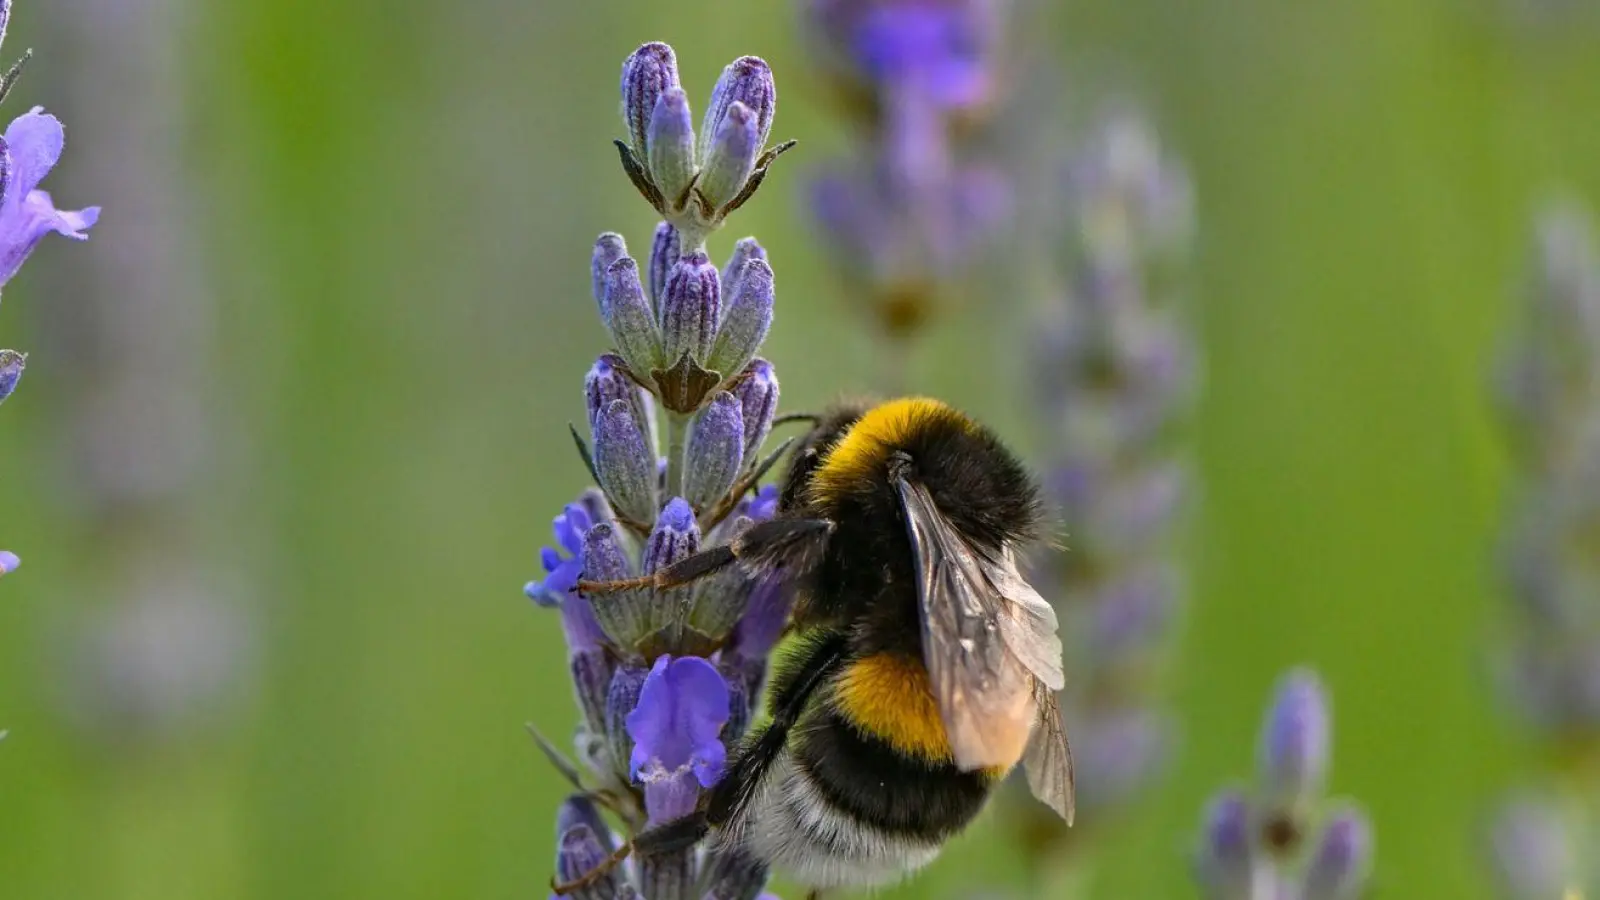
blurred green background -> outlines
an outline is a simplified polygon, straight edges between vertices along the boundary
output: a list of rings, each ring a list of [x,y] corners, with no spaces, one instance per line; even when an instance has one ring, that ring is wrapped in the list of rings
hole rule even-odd
[[[611,228],[644,245],[654,221],[615,166],[616,74],[622,57],[646,38],[673,42],[695,98],[732,56],[756,52],[774,63],[783,97],[776,134],[804,141],[713,250],[754,232],[772,252],[780,284],[778,324],[768,346],[792,410],[870,386],[874,363],[804,221],[799,174],[841,144],[785,3],[331,0],[19,0],[8,58],[31,45],[39,52],[10,109],[44,102],[69,124],[68,157],[50,183],[61,202],[107,204],[88,246],[52,240],[6,293],[0,336],[35,353],[25,385],[0,416],[0,542],[27,560],[0,590],[0,896],[23,898],[543,898],[552,856],[552,810],[563,786],[527,740],[524,721],[561,736],[574,719],[557,622],[520,597],[555,512],[585,481],[564,427],[581,414],[581,375],[606,342],[587,292],[592,237]],[[1527,756],[1489,698],[1480,660],[1497,604],[1489,555],[1506,475],[1485,381],[1539,191],[1558,182],[1600,199],[1600,30],[1589,12],[1460,0],[1203,4],[1082,0],[1037,12],[1067,66],[1104,61],[1135,81],[1192,170],[1199,194],[1200,250],[1193,281],[1208,377],[1195,434],[1205,505],[1196,526],[1195,591],[1172,687],[1184,732],[1174,771],[1106,842],[1095,897],[1189,897],[1187,855],[1206,794],[1250,770],[1257,721],[1275,676],[1294,663],[1316,665],[1335,693],[1335,790],[1364,801],[1378,825],[1377,897],[1485,897],[1474,822]],[[103,695],[128,681],[116,672],[84,687],[81,631],[124,601],[130,571],[159,575],[193,569],[231,612],[212,623],[175,613],[196,644],[244,661],[166,729],[150,729]],[[80,444],[111,380],[184,379],[198,414],[154,440],[161,460],[199,446],[152,494],[97,503]],[[1020,441],[1029,434],[993,310],[1022,299],[994,296],[944,325],[918,358],[912,384],[987,415]],[[1009,856],[980,825],[902,896],[932,896],[1011,877]],[[111,445],[159,417],[136,405],[92,432]],[[95,354],[116,336],[95,321],[147,327],[117,367]],[[120,289],[142,277],[143,306],[122,304]]]

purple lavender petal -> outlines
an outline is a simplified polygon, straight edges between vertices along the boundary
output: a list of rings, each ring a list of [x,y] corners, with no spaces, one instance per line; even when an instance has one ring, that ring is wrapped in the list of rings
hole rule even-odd
[[[637,705],[626,719],[627,731],[635,743],[630,758],[630,771],[636,776],[646,767],[670,771],[690,767],[702,786],[709,787],[719,778],[725,758],[725,749],[717,738],[729,716],[729,696],[727,686],[714,667],[702,658],[663,656],[656,661],[641,690]]]
[[[20,566],[21,562],[20,558],[13,552],[0,550],[0,575],[4,575],[13,572]]]
[[[98,221],[99,207],[92,207],[77,211],[60,211],[55,208],[49,194],[36,188],[59,160],[64,143],[64,130],[56,118],[44,113],[42,107],[35,107],[32,111],[14,120],[4,134],[11,162],[9,183],[4,197],[0,199],[0,286],[14,276],[43,237],[52,231],[76,239],[87,239],[86,231]]]

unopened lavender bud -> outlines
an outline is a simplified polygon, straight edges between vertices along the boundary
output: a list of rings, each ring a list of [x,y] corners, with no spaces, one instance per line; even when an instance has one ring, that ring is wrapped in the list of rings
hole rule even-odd
[[[627,719],[637,706],[642,689],[650,670],[646,667],[630,664],[618,666],[611,682],[606,705],[606,735],[608,747],[619,775],[628,774],[629,761],[634,751],[634,741],[627,729]]]
[[[589,796],[582,794],[572,794],[558,808],[556,831],[557,835],[563,835],[575,827],[582,825],[589,828],[605,851],[609,852],[616,847],[610,828],[606,823],[599,807]]]
[[[753,114],[756,126],[756,149],[764,146],[769,137],[776,111],[776,88],[770,66],[759,57],[747,56],[736,60],[724,69],[713,91],[699,138],[701,160],[709,158],[711,144],[716,140],[728,111],[735,102],[742,104]]]
[[[658,223],[654,235],[649,262],[649,285],[652,302],[659,308],[669,278],[681,255],[681,236],[677,229],[666,221]]]
[[[744,457],[747,463],[754,462],[761,446],[770,432],[776,415],[779,397],[779,385],[772,363],[759,358],[752,361],[745,369],[743,376],[734,387],[734,394],[740,401],[745,434]]]
[[[10,551],[0,551],[0,575],[5,575],[15,571],[20,566],[21,560],[16,554]]]
[[[727,299],[727,310],[706,365],[707,369],[727,374],[740,372],[751,360],[764,340],[772,324],[775,299],[773,272],[765,260],[753,259],[747,262],[733,284],[733,292]]]
[[[609,265],[606,278],[604,300],[602,306],[606,324],[621,356],[634,371],[642,375],[660,366],[662,362],[660,338],[649,301],[645,297],[636,262],[632,258],[624,257]]]
[[[748,262],[754,259],[768,261],[768,254],[754,237],[745,237],[736,242],[735,247],[721,273],[721,292],[723,297],[731,297],[734,292],[734,282]]]
[[[1327,699],[1319,679],[1308,670],[1297,670],[1290,673],[1281,681],[1261,737],[1259,766],[1264,799],[1280,813],[1297,810],[1322,791],[1330,755],[1330,718]]]
[[[619,514],[635,522],[648,522],[653,519],[657,508],[657,463],[634,410],[626,400],[613,400],[596,418],[593,431],[593,459],[598,479]]]
[[[597,238],[592,256],[591,269],[592,291],[603,321],[609,322],[610,317],[606,307],[606,289],[607,275],[611,266],[619,260],[628,256],[625,242],[621,235],[608,232],[602,234]]]
[[[712,209],[721,209],[738,195],[754,172],[761,149],[759,127],[754,113],[742,103],[735,102],[729,106],[708,149],[697,187],[698,192]]]
[[[680,87],[674,51],[666,43],[652,42],[643,45],[625,60],[622,70],[621,88],[624,120],[628,128],[634,152],[641,161],[646,160],[650,123],[659,98],[668,90]]]
[[[1355,810],[1344,810],[1331,818],[1305,871],[1301,900],[1351,900],[1361,895],[1371,867],[1372,847],[1372,833],[1366,818]]]
[[[626,403],[647,443],[651,443],[653,433],[647,395],[636,383],[617,367],[622,361],[617,357],[607,353],[599,358],[586,376],[585,391],[589,422],[593,430],[601,413],[609,408],[611,403],[619,400]]]
[[[588,596],[594,618],[611,642],[620,647],[630,647],[655,627],[653,604],[642,590],[615,590]],[[583,579],[596,582],[622,581],[638,574],[631,569],[627,553],[620,541],[617,528],[608,522],[602,522],[590,528],[583,541]]]
[[[643,569],[645,574],[651,574],[696,552],[699,548],[701,534],[692,507],[682,498],[674,497],[664,507],[649,538],[643,557]]]
[[[723,498],[737,480],[744,460],[745,426],[742,417],[742,406],[738,398],[727,392],[719,392],[709,405],[699,413],[694,421],[686,455],[685,474],[685,498],[695,508],[706,509]]]
[[[557,879],[562,882],[577,881],[600,867],[607,860],[608,853],[598,836],[588,825],[578,824],[560,834],[556,870]],[[622,871],[618,869],[607,873],[593,882],[564,895],[571,900],[616,900],[622,896],[624,887]]]
[[[720,312],[720,275],[703,252],[697,252],[679,259],[668,278],[660,305],[663,352],[669,366],[674,364],[686,353],[696,362],[707,360],[715,340]]]
[[[681,88],[671,88],[660,95],[650,120],[648,143],[648,163],[652,179],[668,203],[675,208],[679,207],[679,201],[687,196],[687,190],[696,172],[695,141],[690,106],[686,95]]]
[[[26,362],[26,355],[12,350],[0,350],[0,403],[4,402],[15,390],[24,370]]]
[[[1230,791],[1219,795],[1212,800],[1206,812],[1201,842],[1196,861],[1196,878],[1212,900],[1233,900],[1255,896],[1252,887],[1256,876],[1251,839],[1251,816],[1248,803],[1242,794]]]

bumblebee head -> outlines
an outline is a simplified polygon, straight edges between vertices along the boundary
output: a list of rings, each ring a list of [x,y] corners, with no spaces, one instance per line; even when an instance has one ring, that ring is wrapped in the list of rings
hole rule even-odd
[[[940,401],[924,398],[902,398],[868,408],[842,427],[835,425],[838,437],[822,450],[810,482],[811,501],[838,515],[857,505],[876,507],[875,497],[897,507],[893,486],[896,479],[907,478],[923,485],[949,523],[970,540],[995,548],[1030,541],[1036,536],[1042,515],[1038,488],[1021,462],[990,430]]]

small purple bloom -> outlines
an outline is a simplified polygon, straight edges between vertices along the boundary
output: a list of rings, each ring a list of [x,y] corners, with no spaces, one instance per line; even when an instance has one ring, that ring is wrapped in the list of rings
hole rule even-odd
[[[764,485],[758,491],[757,495],[751,502],[745,515],[757,522],[772,518],[776,514],[779,501],[779,491],[776,485]]]
[[[21,560],[15,553],[8,551],[0,551],[0,575],[4,575],[13,572],[20,566]]]
[[[729,716],[729,689],[715,667],[702,658],[661,656],[646,678],[635,708],[626,718],[626,729],[634,744],[630,759],[630,774],[645,785],[646,801],[652,821],[667,821],[692,811],[698,788],[710,788],[721,776],[727,752],[718,737]]]
[[[712,787],[720,777],[726,753],[718,737],[728,717],[728,692],[725,682],[710,663],[698,657],[659,657],[644,682],[636,707],[626,718],[627,731],[636,743],[630,761],[630,772],[636,778],[656,767],[670,772],[685,767],[692,769],[701,787]]]
[[[9,177],[0,200],[0,287],[12,278],[44,236],[52,231],[79,240],[87,239],[86,231],[98,221],[99,206],[76,211],[57,211],[49,194],[37,188],[59,160],[64,144],[64,131],[59,121],[36,106],[32,111],[14,120],[6,130],[0,151],[4,156]]]
[[[542,548],[541,559],[547,574],[545,580],[528,582],[524,590],[528,597],[543,606],[559,606],[582,576],[584,538],[593,523],[583,506],[575,503],[567,505],[561,514],[553,518],[552,529],[557,546]]]

